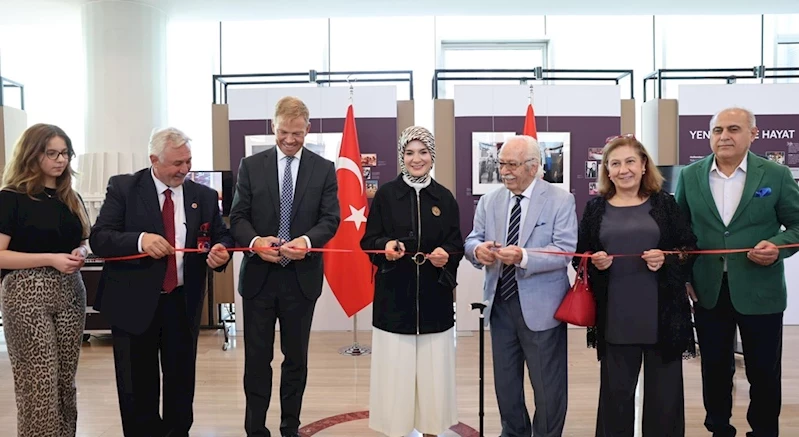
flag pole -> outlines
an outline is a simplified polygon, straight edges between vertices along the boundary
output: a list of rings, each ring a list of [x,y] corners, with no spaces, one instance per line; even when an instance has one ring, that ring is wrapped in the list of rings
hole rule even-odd
[[[370,348],[366,346],[361,346],[358,341],[357,335],[358,331],[357,322],[357,313],[352,316],[353,324],[353,344],[342,348],[339,351],[341,355],[356,356],[369,355],[371,352]],[[350,81],[350,75],[346,79],[349,86],[349,105],[353,105],[353,95],[354,89],[352,84]]]

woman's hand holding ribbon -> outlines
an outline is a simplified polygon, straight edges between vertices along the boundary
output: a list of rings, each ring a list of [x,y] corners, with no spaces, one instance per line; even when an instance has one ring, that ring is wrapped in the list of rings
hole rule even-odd
[[[601,251],[595,253],[591,255],[591,260],[593,264],[597,269],[601,270],[605,270],[609,268],[612,263],[613,257],[608,255],[605,251]]]
[[[386,243],[385,249],[386,253],[385,254],[386,259],[390,261],[395,261],[401,258],[405,255],[405,244],[397,240],[392,240]]]
[[[427,257],[434,266],[439,268],[444,266],[448,261],[449,255],[442,247],[438,247],[432,251]]]
[[[653,249],[644,252],[641,258],[645,260],[649,269],[654,272],[658,271],[662,266],[665,260],[665,255],[661,250],[657,249]]]

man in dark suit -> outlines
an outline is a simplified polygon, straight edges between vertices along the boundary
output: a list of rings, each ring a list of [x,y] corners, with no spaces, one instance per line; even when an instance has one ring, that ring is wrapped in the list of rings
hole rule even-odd
[[[787,303],[783,261],[797,251],[793,248],[776,247],[799,242],[799,189],[788,167],[760,158],[749,150],[758,133],[755,117],[749,110],[729,107],[712,117],[710,124],[711,155],[684,168],[678,180],[675,196],[678,203],[689,216],[700,249],[752,249],[744,253],[699,256],[695,263],[691,282],[686,287],[694,303],[696,331],[701,352],[701,367],[704,405],[706,410],[705,427],[716,437],[733,437],[737,431],[730,423],[733,401],[734,343],[736,324],[740,332],[748,381],[751,387],[747,419],[752,430],[747,437],[773,437],[779,434],[779,418],[781,407],[781,372],[783,316]]]
[[[109,179],[106,197],[90,236],[91,252],[102,258],[119,257],[143,252],[150,256],[133,260],[105,261],[95,306],[111,325],[118,394],[123,430],[125,437],[187,436],[192,423],[197,338],[208,268],[223,271],[230,259],[227,248],[233,247],[233,241],[219,211],[217,191],[184,179],[191,168],[191,151],[188,137],[177,129],[169,128],[153,133],[149,147],[151,167],[132,174],[114,176]],[[163,373],[163,419],[159,413],[160,377]],[[186,253],[174,249],[210,247],[210,251]]]
[[[281,405],[281,436],[298,436],[302,399],[306,385],[308,347],[311,325],[316,301],[321,294],[323,279],[322,253],[306,251],[310,248],[322,248],[335,235],[340,219],[337,182],[334,164],[302,146],[310,127],[309,110],[302,101],[293,97],[285,97],[277,103],[272,127],[276,135],[276,147],[243,159],[238,170],[236,190],[231,210],[231,231],[238,245],[255,249],[245,255],[240,269],[239,292],[243,298],[245,349],[244,389],[246,396],[245,430],[248,436],[272,436],[265,425],[272,389],[272,362],[276,319],[280,322],[281,348],[285,358],[282,364],[280,395]]]

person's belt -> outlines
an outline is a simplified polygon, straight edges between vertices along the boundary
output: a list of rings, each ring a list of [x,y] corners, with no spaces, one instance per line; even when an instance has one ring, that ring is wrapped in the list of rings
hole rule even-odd
[[[162,290],[161,293],[162,295],[166,295],[171,293],[175,293],[179,291],[183,288],[183,285],[177,287],[171,292],[167,292]]]

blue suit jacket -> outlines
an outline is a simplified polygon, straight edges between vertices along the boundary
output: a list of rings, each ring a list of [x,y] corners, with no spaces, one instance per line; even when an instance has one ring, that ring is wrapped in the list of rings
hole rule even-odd
[[[574,252],[577,244],[578,226],[574,196],[540,179],[535,182],[518,245],[523,248],[553,251]],[[516,277],[519,288],[519,297],[525,323],[532,331],[541,331],[553,328],[561,324],[553,316],[570,287],[567,268],[573,257],[528,252],[527,269],[516,267]],[[505,244],[510,196],[509,189],[502,187],[481,197],[478,203],[473,229],[465,242],[465,256],[478,268],[485,267],[484,298],[489,306],[484,310],[486,326],[490,320],[490,313],[502,267],[500,260],[489,266],[483,266],[474,256],[475,247],[486,241],[495,241]]]

